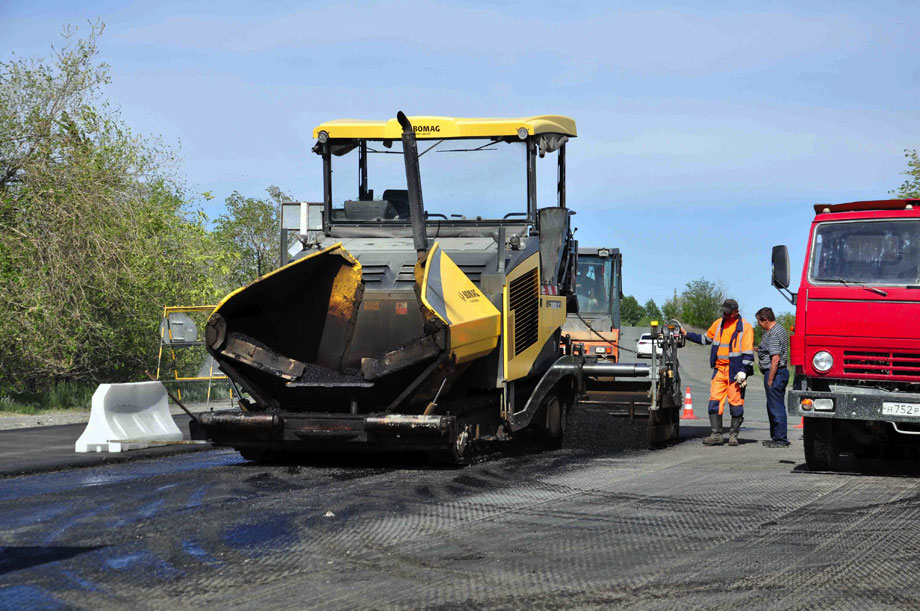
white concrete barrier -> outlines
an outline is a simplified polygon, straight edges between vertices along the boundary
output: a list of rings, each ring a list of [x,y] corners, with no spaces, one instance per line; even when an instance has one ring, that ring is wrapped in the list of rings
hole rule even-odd
[[[93,394],[91,414],[87,427],[76,443],[75,452],[119,452],[132,449],[139,449],[162,444],[153,442],[181,441],[183,436],[170,414],[166,390],[162,382],[148,382],[117,384],[101,384]]]

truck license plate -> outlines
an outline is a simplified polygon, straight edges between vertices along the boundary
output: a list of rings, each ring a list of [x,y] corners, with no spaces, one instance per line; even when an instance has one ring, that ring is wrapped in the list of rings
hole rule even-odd
[[[920,417],[920,404],[913,403],[883,402],[882,407],[882,414],[885,415],[908,416],[916,416]]]

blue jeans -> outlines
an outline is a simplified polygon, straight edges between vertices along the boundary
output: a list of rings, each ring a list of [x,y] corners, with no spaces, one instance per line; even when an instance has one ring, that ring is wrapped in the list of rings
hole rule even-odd
[[[777,370],[772,386],[768,385],[769,369],[764,372],[764,386],[766,397],[771,439],[775,441],[787,442],[787,416],[784,401],[785,388],[789,378],[788,368],[781,368]]]

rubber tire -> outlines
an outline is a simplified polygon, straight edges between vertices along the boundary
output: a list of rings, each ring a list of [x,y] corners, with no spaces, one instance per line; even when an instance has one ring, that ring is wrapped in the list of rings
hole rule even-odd
[[[882,453],[882,447],[878,444],[871,444],[867,445],[861,444],[857,444],[853,449],[854,456],[859,459],[877,459],[881,457]]]
[[[552,395],[547,401],[545,406],[547,422],[545,433],[547,447],[551,449],[558,449],[562,447],[564,441],[567,422],[567,417],[568,405],[560,395]]]
[[[840,454],[838,441],[834,429],[834,423],[832,419],[816,418],[804,418],[804,447],[806,463],[809,469],[813,471],[834,471],[838,468]]]

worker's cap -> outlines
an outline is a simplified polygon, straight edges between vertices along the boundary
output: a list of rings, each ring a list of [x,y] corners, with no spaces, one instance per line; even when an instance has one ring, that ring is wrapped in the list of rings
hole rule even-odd
[[[730,299],[726,299],[722,304],[720,309],[723,314],[730,314],[735,311],[739,309],[737,301]]]

